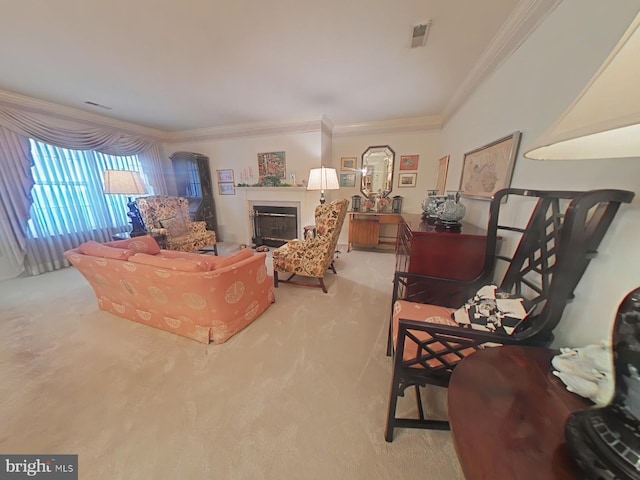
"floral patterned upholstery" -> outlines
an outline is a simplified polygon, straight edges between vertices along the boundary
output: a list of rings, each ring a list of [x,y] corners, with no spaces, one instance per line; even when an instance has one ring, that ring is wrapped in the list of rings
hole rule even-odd
[[[315,221],[316,225],[315,236],[302,240],[292,240],[273,251],[274,283],[277,288],[278,282],[289,283],[295,283],[310,286],[318,286],[327,292],[323,279],[325,273],[330,267],[335,274],[333,266],[333,259],[341,229],[345,219],[349,202],[345,199],[340,199],[327,204],[318,205],[315,210]],[[319,285],[291,281],[291,278],[296,275],[319,278]],[[278,272],[292,274],[288,279],[282,280],[278,278]]]
[[[136,202],[148,233],[152,235],[164,249],[191,252],[212,246],[217,256],[216,237],[215,232],[207,230],[205,222],[196,222],[190,220],[188,199],[182,197],[164,196],[151,196],[139,198]]]
[[[105,257],[97,250],[93,248],[93,254],[82,254],[82,247],[65,252],[65,256],[90,284],[96,295],[99,308],[114,315],[190,338],[203,343],[223,343],[253,322],[275,301],[272,282],[266,266],[266,253],[253,254],[251,250],[227,258],[161,250],[151,237],[137,237],[130,240],[105,243],[134,255],[125,260]],[[174,266],[180,263],[211,263],[202,270],[175,269],[170,266],[173,261]],[[166,265],[156,265],[136,262],[135,258],[141,255],[165,261]],[[151,241],[155,250],[147,249]]]

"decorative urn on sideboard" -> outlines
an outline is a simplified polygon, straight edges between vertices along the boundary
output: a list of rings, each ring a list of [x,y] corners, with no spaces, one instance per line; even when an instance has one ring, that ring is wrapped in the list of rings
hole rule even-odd
[[[460,201],[460,192],[453,192],[448,194],[445,201],[439,206],[437,211],[438,219],[437,223],[448,229],[459,229],[461,225],[460,221],[464,216],[466,212],[466,208]]]
[[[439,207],[443,204],[447,197],[444,195],[438,195],[438,190],[427,190],[428,197],[423,200],[422,205],[423,214],[421,218],[426,219],[427,223],[431,224],[435,224],[438,219],[438,211]]]

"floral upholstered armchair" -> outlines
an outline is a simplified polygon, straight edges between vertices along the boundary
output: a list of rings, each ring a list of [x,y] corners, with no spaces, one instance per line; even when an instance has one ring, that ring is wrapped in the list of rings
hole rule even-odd
[[[330,203],[318,205],[315,210],[315,221],[316,225],[315,234],[304,240],[292,240],[273,251],[274,284],[277,288],[279,282],[318,287],[322,288],[323,292],[327,293],[323,278],[325,273],[329,268],[336,274],[333,259],[341,229],[345,219],[349,202],[345,198]],[[295,275],[318,278],[319,284],[294,281],[291,280]],[[292,274],[285,280],[279,279],[278,273],[287,273]]]
[[[189,203],[186,198],[170,196],[149,196],[140,198],[136,202],[148,233],[152,235],[164,249],[187,252],[191,252],[212,246],[217,256],[216,236],[215,232],[206,229],[206,223],[201,221],[191,221],[189,213]]]

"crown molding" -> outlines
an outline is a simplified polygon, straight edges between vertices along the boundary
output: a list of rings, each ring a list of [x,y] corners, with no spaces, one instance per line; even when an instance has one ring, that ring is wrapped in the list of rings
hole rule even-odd
[[[363,135],[381,133],[406,133],[430,131],[440,129],[442,125],[442,120],[440,116],[429,116],[353,124],[336,125],[327,117],[323,115],[320,120],[287,123],[279,122],[245,124],[172,132],[168,132],[166,139],[168,143],[202,142],[252,136],[293,134],[315,132],[320,132],[333,137],[338,136]]]
[[[383,121],[338,125],[333,128],[333,136],[347,136],[386,133],[411,133],[438,130],[442,128],[442,117],[438,115],[433,116],[428,116],[398,119]]]
[[[519,47],[550,13],[560,4],[563,0],[521,0],[479,59],[474,67],[455,93],[444,109],[443,116],[443,125],[449,120],[467,100],[481,84],[499,68]]]
[[[253,136],[280,135],[305,133],[325,131],[328,128],[332,128],[331,122],[325,117],[319,120],[306,121],[285,123],[286,122],[270,122],[243,124],[197,129],[182,131],[168,132],[165,142],[172,143],[201,142]]]
[[[0,90],[0,104],[12,108],[16,108],[46,115],[69,121],[79,121],[85,124],[91,124],[95,126],[104,127],[124,132],[129,134],[153,138],[159,141],[164,141],[168,132],[147,127],[123,121],[71,107],[64,106],[59,104],[17,94],[12,92]]]

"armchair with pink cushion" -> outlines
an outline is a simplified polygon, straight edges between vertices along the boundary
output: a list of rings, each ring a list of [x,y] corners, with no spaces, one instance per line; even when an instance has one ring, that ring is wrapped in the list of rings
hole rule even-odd
[[[155,238],[164,249],[188,252],[200,250],[206,247],[212,247],[217,256],[216,233],[206,229],[206,223],[202,221],[191,221],[189,211],[189,203],[186,198],[170,196],[149,196],[138,198],[136,202],[146,228],[147,232]]]

